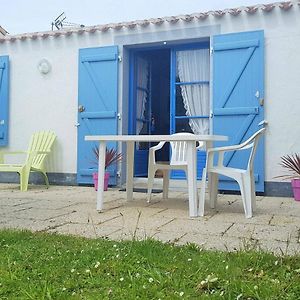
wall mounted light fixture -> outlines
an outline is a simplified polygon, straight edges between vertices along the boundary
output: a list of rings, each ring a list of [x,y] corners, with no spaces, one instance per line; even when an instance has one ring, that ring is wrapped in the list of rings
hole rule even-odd
[[[50,72],[51,70],[51,65],[49,61],[46,59],[44,58],[39,61],[37,66],[40,73],[42,74],[46,74]]]

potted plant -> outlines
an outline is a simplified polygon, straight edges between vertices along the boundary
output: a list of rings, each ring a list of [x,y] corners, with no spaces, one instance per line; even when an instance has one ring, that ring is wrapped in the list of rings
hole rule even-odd
[[[105,162],[105,167],[104,186],[104,191],[107,191],[110,174],[109,173],[107,170],[108,167],[114,163],[121,161],[122,157],[122,153],[118,153],[116,149],[107,149],[106,147]],[[98,186],[98,172],[94,173],[93,174],[93,180],[95,189],[97,192]],[[94,147],[93,150],[94,155],[95,155],[97,163],[98,163],[99,157],[99,149],[98,147]]]
[[[277,176],[279,177],[287,179],[291,179],[291,183],[295,200],[300,202],[300,155],[295,153],[296,154],[282,156],[280,165],[286,169],[291,173],[287,175]]]

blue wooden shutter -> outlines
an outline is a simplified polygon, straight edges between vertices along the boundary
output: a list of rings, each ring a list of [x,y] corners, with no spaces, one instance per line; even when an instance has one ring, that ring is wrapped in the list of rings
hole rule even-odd
[[[221,134],[229,136],[229,140],[227,144],[238,144],[244,141],[259,129],[258,123],[263,120],[264,116],[263,97],[264,99],[264,36],[263,31],[257,31],[253,32],[246,32],[213,36],[213,130],[214,134]],[[264,192],[264,152],[263,141],[262,139],[258,148],[254,165],[254,169],[256,184],[256,191]],[[228,153],[224,159],[226,166],[241,168],[246,167],[248,153],[242,151]],[[219,189],[234,190],[238,189],[238,185],[234,182],[225,177],[221,177]],[[226,145],[224,143],[217,145]]]
[[[8,143],[8,117],[9,97],[9,57],[7,56],[0,56],[0,146],[6,146]]]
[[[118,46],[108,46],[110,47],[79,49],[79,80],[78,103],[78,152],[77,175],[77,182],[83,184],[92,183],[92,174],[97,168],[95,156],[92,148],[99,144],[84,141],[85,135],[96,135],[117,134],[117,118],[118,96]],[[110,173],[110,179],[109,184],[116,185],[116,164],[108,169]],[[107,148],[117,148],[116,142],[107,144]]]

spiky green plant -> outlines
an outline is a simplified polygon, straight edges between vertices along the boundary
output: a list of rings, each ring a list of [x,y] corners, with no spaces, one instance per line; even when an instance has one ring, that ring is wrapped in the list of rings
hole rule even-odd
[[[118,153],[116,149],[112,148],[110,149],[106,148],[105,163],[105,169],[111,165],[112,164],[118,162],[122,160],[122,153]],[[98,147],[94,147],[93,150],[94,153],[97,161],[98,163],[99,157],[99,149]]]
[[[288,170],[290,173],[291,174],[279,176],[278,177],[286,179],[300,178],[300,155],[296,153],[295,154],[289,155],[285,155],[281,157],[281,161],[280,165],[284,168]]]

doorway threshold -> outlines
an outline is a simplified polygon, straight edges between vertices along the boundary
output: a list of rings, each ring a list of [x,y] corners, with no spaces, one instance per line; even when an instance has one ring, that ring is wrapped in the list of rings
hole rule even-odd
[[[187,186],[187,181],[185,180],[180,180],[170,179],[169,184],[169,190],[174,191],[182,192],[186,192],[188,191]],[[134,177],[134,188],[139,189],[147,189],[147,186],[148,178],[144,177]],[[154,182],[153,187],[154,190],[162,190],[163,184],[163,179],[161,178],[154,178]],[[197,180],[197,188],[199,188],[200,190],[201,185],[201,181]],[[125,183],[122,187],[122,188],[126,188],[126,184]]]

